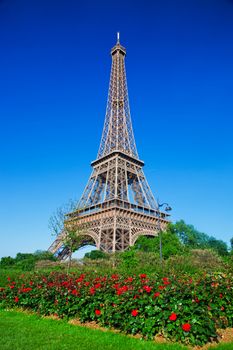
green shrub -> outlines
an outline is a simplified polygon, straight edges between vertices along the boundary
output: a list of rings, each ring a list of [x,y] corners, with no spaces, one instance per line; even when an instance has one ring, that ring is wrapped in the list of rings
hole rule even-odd
[[[201,345],[217,338],[217,328],[233,327],[233,286],[232,275],[220,274],[206,274],[201,277],[194,279],[186,275],[154,275],[149,278],[146,274],[136,275],[132,274],[114,274],[107,276],[92,274],[86,274],[77,275],[73,273],[69,275],[57,273],[49,274],[27,274],[23,276],[19,276],[15,279],[8,278],[6,287],[0,289],[0,306],[8,308],[18,306],[33,310],[43,315],[55,314],[62,318],[78,317],[83,322],[95,321],[101,325],[115,328],[127,333],[135,334],[140,333],[146,338],[152,338],[157,334],[162,334],[169,339],[193,345]]]
[[[85,254],[85,258],[91,259],[92,260],[103,259],[107,259],[109,258],[108,254],[105,253],[99,250],[92,250],[92,251]]]

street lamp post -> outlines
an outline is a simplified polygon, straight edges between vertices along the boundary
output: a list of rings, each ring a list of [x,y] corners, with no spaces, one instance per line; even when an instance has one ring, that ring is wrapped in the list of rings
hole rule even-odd
[[[160,257],[160,263],[162,267],[162,258],[163,260],[162,253],[162,238],[161,221],[161,214],[160,207],[161,209],[164,205],[166,206],[164,210],[167,212],[172,210],[172,209],[169,205],[168,203],[164,203],[160,204],[158,200],[157,204],[158,204],[157,208],[158,218],[158,223],[159,237],[159,241]]]

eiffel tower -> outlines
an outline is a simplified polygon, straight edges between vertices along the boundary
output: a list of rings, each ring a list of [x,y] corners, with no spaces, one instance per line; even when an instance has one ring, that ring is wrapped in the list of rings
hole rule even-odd
[[[99,249],[105,252],[123,251],[134,244],[139,236],[144,235],[157,236],[159,231],[165,229],[168,222],[168,214],[159,210],[158,204],[155,200],[142,169],[144,165],[143,161],[139,159],[134,137],[131,120],[127,87],[125,64],[126,49],[120,44],[118,32],[116,45],[111,49],[112,63],[110,81],[104,126],[97,159],[91,163],[93,170],[78,205],[77,210],[68,214],[64,224],[65,229],[71,228],[77,230],[77,235],[81,237],[80,245],[93,244]],[[61,259],[65,259],[69,254],[69,249],[63,245],[65,231],[63,231],[52,244],[49,250]]]

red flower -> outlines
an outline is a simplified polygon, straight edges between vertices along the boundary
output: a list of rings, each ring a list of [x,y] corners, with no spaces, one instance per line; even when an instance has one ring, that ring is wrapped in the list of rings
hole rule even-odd
[[[222,292],[221,294],[220,292],[219,297],[222,298],[223,296]]]
[[[12,279],[9,277],[7,277],[7,280],[10,281]]]
[[[191,325],[188,323],[186,323],[182,325],[182,327],[183,331],[188,332],[191,330]]]
[[[201,302],[200,301],[196,296],[195,301],[197,303]]]
[[[136,316],[138,315],[138,310],[134,309],[133,311],[132,309],[131,315],[135,317]]]
[[[24,293],[26,293],[32,290],[33,289],[29,287],[27,288],[23,288],[22,291]]]
[[[177,315],[174,313],[172,313],[169,318],[171,321],[175,321],[177,319]]]
[[[95,290],[96,289],[101,288],[101,284],[99,283],[98,283],[94,285]]]
[[[76,278],[76,283],[82,282],[85,276],[85,274],[81,274],[79,278],[77,280]]]
[[[72,295],[76,295],[76,296],[80,293],[75,289],[73,290],[72,291]]]
[[[96,316],[100,316],[101,315],[101,311],[98,309],[96,309],[95,312]]]
[[[110,277],[113,278],[111,279],[118,280],[118,275],[117,274],[114,274]]]
[[[166,287],[164,286],[159,286],[158,288],[161,290],[162,290]]]
[[[140,277],[142,279],[146,278],[148,276],[145,274],[141,274]]]
[[[170,283],[167,277],[163,277],[165,278],[162,278],[164,285],[169,285]]]
[[[14,299],[15,302],[18,302],[19,300],[20,299],[16,296]]]
[[[164,285],[169,285],[170,283],[170,282],[166,280],[165,282],[164,280]]]
[[[129,283],[133,282],[133,278],[132,277],[128,277],[125,281],[125,283],[129,282]]]
[[[154,297],[159,297],[160,293],[158,292],[157,291],[154,295]]]
[[[224,311],[225,309],[223,305],[221,308],[221,311]]]
[[[93,295],[95,294],[95,289],[96,288],[92,287],[90,289],[90,294]]]
[[[129,288],[127,288],[129,287],[125,285],[123,286],[117,290],[117,295],[121,295],[122,293],[127,292]]]
[[[144,288],[143,289],[148,293],[150,293],[152,289],[153,288],[146,285],[142,287]]]

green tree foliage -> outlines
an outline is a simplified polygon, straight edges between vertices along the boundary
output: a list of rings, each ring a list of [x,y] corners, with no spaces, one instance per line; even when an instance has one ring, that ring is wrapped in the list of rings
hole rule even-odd
[[[233,253],[233,236],[230,240],[231,253],[232,251]]]
[[[195,229],[193,225],[189,225],[184,222],[184,220],[180,220],[175,223],[176,224],[171,224],[169,227],[170,231],[176,234],[182,244],[192,249],[196,249],[200,248],[203,249],[208,248],[208,245],[209,237],[207,234],[200,232]]]
[[[174,224],[170,224],[169,228],[170,231],[175,233],[179,239],[182,244],[186,247],[190,249],[211,249],[215,251],[220,255],[223,256],[228,254],[227,244],[221,240],[219,240],[215,238],[199,231],[195,229],[193,225],[190,225],[186,224],[182,219]]]
[[[227,244],[221,240],[217,240],[216,238],[212,237],[210,237],[208,243],[209,247],[216,251],[219,255],[223,256],[228,255],[228,251]]]
[[[120,267],[123,271],[127,272],[133,272],[136,267],[138,264],[138,258],[134,249],[130,249],[120,254]]]
[[[169,225],[166,232],[162,232],[162,249],[163,257],[166,259],[173,255],[179,255],[184,253],[185,252],[185,248],[171,228],[172,228],[172,225]],[[146,252],[150,252],[159,253],[159,237],[147,236],[142,236],[136,241],[135,245],[135,249],[138,250]]]
[[[0,262],[0,266],[4,268],[8,268],[12,266],[14,266],[15,262],[15,259],[9,256],[7,257],[3,257]]]
[[[183,254],[193,249],[209,249],[213,250],[219,254],[219,255],[224,256],[228,254],[227,244],[221,240],[215,238],[199,231],[195,229],[193,225],[188,225],[182,219],[174,224],[169,224],[166,231],[162,232],[162,250],[164,258],[169,258],[170,256]],[[142,236],[136,241],[135,245],[135,249],[140,250],[146,252],[159,252],[159,237]]]
[[[11,268],[11,267],[25,271],[30,271],[28,270],[34,269],[35,265],[36,262],[42,260],[49,260],[56,261],[56,258],[50,252],[46,251],[42,251],[38,250],[34,254],[30,253],[17,253],[17,254],[15,258],[9,257],[3,257],[0,262],[0,267],[3,268]]]
[[[88,258],[92,260],[103,259],[107,259],[108,257],[109,256],[105,253],[99,250],[92,250],[92,251],[85,254],[85,258]]]

